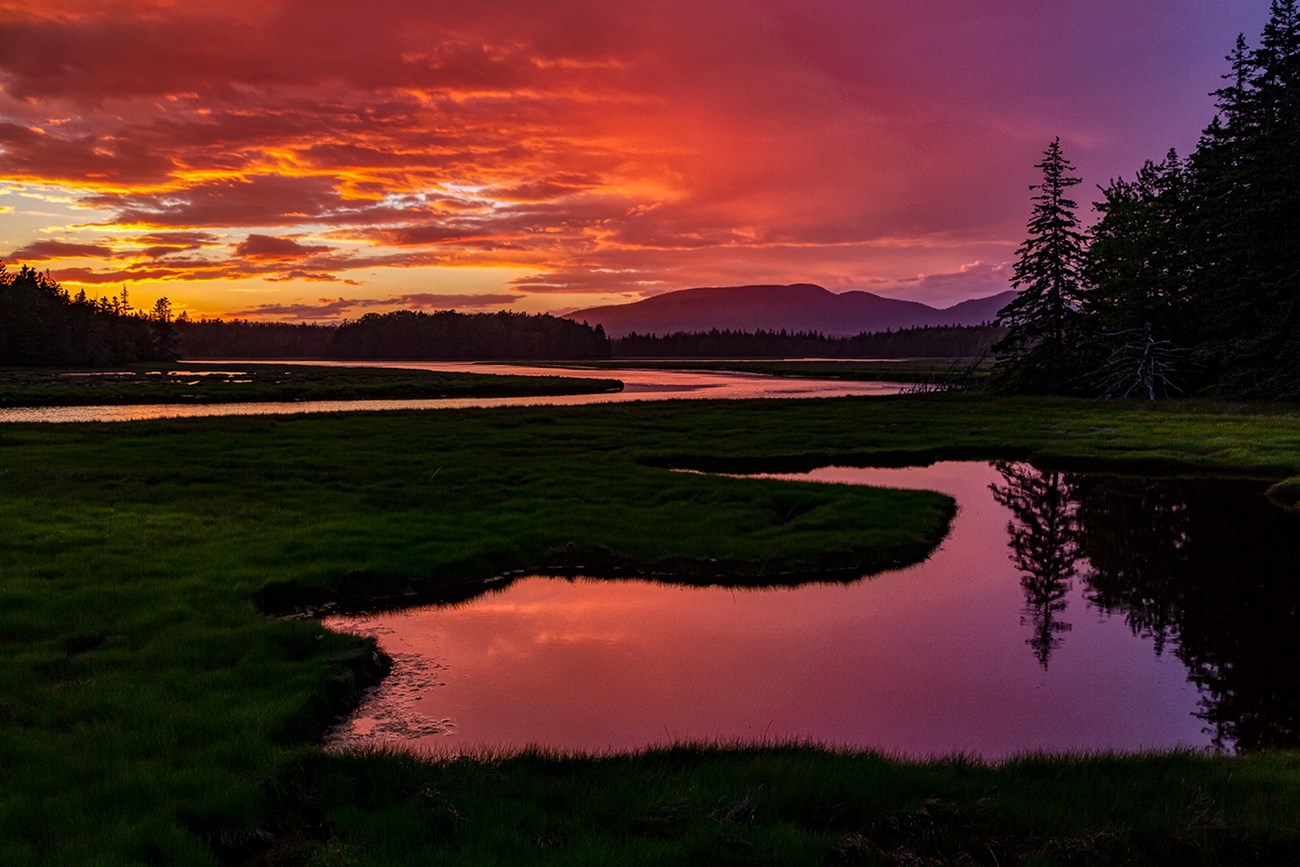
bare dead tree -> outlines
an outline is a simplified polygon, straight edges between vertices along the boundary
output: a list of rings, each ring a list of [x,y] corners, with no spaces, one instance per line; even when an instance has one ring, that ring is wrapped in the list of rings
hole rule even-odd
[[[1167,340],[1156,339],[1149,322],[1141,330],[1135,329],[1105,334],[1107,338],[1118,341],[1111,356],[1098,372],[1102,394],[1107,397],[1125,398],[1141,395],[1152,401],[1172,393],[1182,393],[1175,379],[1188,351]]]

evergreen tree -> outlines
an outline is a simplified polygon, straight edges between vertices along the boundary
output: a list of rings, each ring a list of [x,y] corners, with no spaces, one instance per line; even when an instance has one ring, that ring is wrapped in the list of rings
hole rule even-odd
[[[1038,191],[1028,227],[1029,236],[1017,251],[1012,283],[1020,294],[998,313],[997,324],[1008,328],[1008,334],[993,348],[999,359],[994,372],[1004,387],[1033,391],[1056,391],[1078,388],[1074,381],[1085,243],[1076,212],[1078,204],[1068,197],[1069,188],[1081,182],[1070,173],[1075,169],[1063,155],[1058,137],[1044,150],[1043,161],[1035,166],[1042,170],[1042,182],[1029,188]]]
[[[1295,0],[1275,0],[1258,49],[1250,50],[1241,36],[1229,58],[1228,84],[1216,92],[1218,115],[1206,129],[1191,162],[1193,213],[1189,249],[1194,254],[1196,271],[1192,288],[1198,307],[1194,315],[1205,327],[1204,340],[1198,348],[1199,359],[1211,372],[1222,391],[1293,396],[1300,394],[1300,313],[1295,306],[1300,283],[1300,149],[1300,21]]]
[[[149,316],[152,333],[154,355],[158,360],[173,361],[179,357],[179,344],[174,321],[172,317],[172,308],[169,298],[163,296],[157,300]]]
[[[1127,396],[1138,391],[1151,399],[1182,388],[1178,381],[1186,379],[1187,348],[1199,340],[1196,317],[1187,316],[1191,267],[1187,246],[1188,182],[1178,155],[1172,149],[1161,163],[1146,162],[1133,181],[1115,180],[1102,189],[1104,200],[1093,205],[1102,217],[1092,228],[1085,271],[1087,290],[1081,307],[1088,330],[1088,339],[1095,356],[1093,377],[1099,390],[1110,396]]]

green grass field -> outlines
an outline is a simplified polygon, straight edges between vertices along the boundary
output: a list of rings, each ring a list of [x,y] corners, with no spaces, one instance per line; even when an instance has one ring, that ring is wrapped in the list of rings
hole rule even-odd
[[[969,761],[907,764],[809,749],[683,749],[621,759],[525,757],[431,765],[400,757],[328,754],[315,745],[320,734],[384,668],[370,644],[276,612],[469,596],[489,576],[523,569],[657,575],[667,580],[765,583],[850,575],[918,559],[943,537],[953,503],[943,495],[673,473],[669,467],[721,470],[790,469],[826,463],[899,463],[945,457],[1018,457],[1139,472],[1243,472],[1276,480],[1300,475],[1300,415],[1293,408],[1204,404],[1159,405],[929,396],[822,401],[682,402],[422,413],[221,418],[124,424],[0,426],[0,847],[4,864],[668,863],[1282,863],[1300,858],[1300,760],[1290,753],[1220,759],[1189,756],[1040,758],[991,768]]]

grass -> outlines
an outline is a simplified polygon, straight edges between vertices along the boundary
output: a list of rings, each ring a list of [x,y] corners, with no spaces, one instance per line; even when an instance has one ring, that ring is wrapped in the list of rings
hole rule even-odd
[[[0,369],[0,406],[120,405],[158,403],[209,403],[521,396],[595,393],[621,389],[619,381],[552,377],[503,376],[367,367],[329,367],[306,365],[229,362],[218,364],[180,362],[173,364],[144,364],[109,370],[80,370],[13,368]]]
[[[1213,760],[1180,753],[1143,756],[1058,758],[1027,757],[995,767],[960,758],[907,763],[872,754],[843,754],[800,746],[772,746],[762,749],[689,745],[630,756],[603,758],[566,758],[539,754],[429,764],[398,755],[358,753],[324,760],[310,772],[327,808],[322,818],[356,833],[310,849],[317,864],[390,863],[534,863],[660,865],[727,864],[1136,864],[1288,863],[1294,855],[1295,780],[1300,760],[1292,755]]]
[[[394,756],[323,754],[315,738],[384,668],[368,641],[326,632],[315,620],[268,618],[266,612],[472,595],[485,577],[515,570],[655,573],[669,580],[757,583],[846,576],[920,558],[943,536],[953,504],[938,494],[671,473],[668,466],[739,470],[962,457],[1018,457],[1134,471],[1244,472],[1275,479],[1300,474],[1300,417],[1293,408],[1200,403],[1159,406],[925,396],[824,401],[681,402],[422,413],[221,418],[124,424],[0,426],[0,847],[6,865],[185,863],[699,863],[1120,863],[1280,861],[1300,859],[1300,776],[1292,753],[1218,759],[1190,756],[1040,758],[991,768],[962,760],[911,764],[809,749],[679,749],[621,758],[524,757],[433,765]]]

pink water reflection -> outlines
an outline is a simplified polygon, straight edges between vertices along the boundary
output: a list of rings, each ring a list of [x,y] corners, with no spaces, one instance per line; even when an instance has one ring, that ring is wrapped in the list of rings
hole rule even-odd
[[[1009,512],[994,501],[988,488],[1003,477],[983,463],[943,463],[904,470],[828,468],[792,478],[937,489],[955,496],[961,508],[950,536],[926,563],[854,583],[759,591],[678,587],[648,582],[530,578],[464,605],[327,621],[332,628],[374,634],[397,663],[393,674],[339,736],[343,742],[388,741],[443,755],[537,745],[567,751],[627,750],[684,740],[809,740],[828,745],[879,749],[916,756],[963,751],[994,759],[1029,750],[1144,749],[1208,743],[1195,713],[1198,695],[1182,665],[1168,654],[1160,658],[1119,620],[1088,609],[1077,587],[1070,592],[1065,616],[1072,628],[1045,669],[1026,644],[1025,599],[1007,548]]]
[[[318,362],[294,360],[294,365],[395,368],[467,373],[621,380],[624,384],[622,391],[572,395],[489,397],[186,404],[107,405],[40,407],[0,407],[0,422],[109,422],[239,415],[275,415],[332,412],[489,408],[511,406],[568,406],[616,402],[675,399],[785,399],[896,395],[907,386],[903,383],[784,377],[721,371],[657,370],[540,367],[520,364],[463,362]]]

